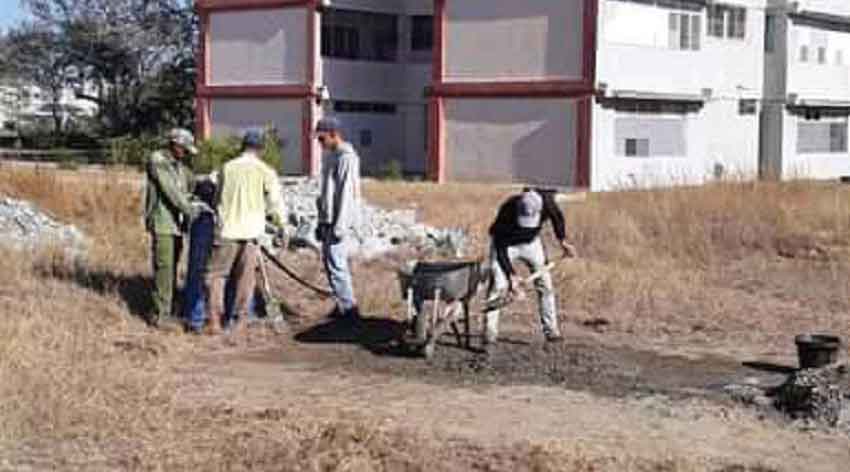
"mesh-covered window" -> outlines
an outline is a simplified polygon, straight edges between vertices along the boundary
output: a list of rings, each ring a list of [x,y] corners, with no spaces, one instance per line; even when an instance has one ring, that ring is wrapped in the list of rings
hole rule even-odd
[[[798,124],[798,152],[801,154],[814,154],[843,153],[847,152],[847,142],[848,136],[847,119],[840,121],[821,121],[801,120]]]
[[[306,33],[306,14],[304,9],[277,9],[275,10],[254,10],[213,12],[210,17],[210,42],[209,46],[210,64],[210,82],[214,85],[240,85],[302,83],[306,81],[306,49],[303,44]]]

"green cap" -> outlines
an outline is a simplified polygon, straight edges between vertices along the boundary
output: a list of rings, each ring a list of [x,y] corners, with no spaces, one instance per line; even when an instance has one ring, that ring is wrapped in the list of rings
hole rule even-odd
[[[177,145],[183,148],[191,154],[194,155],[199,152],[194,143],[194,136],[189,130],[176,128],[169,131],[168,136],[169,142]]]

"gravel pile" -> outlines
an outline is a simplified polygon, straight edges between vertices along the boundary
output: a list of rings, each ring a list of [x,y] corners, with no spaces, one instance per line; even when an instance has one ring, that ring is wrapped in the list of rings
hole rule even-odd
[[[825,430],[837,430],[850,434],[850,405],[847,401],[850,396],[850,372],[846,365],[833,365],[818,369],[803,369],[790,374],[781,385],[773,387],[762,387],[755,385],[729,385],[724,388],[725,393],[732,399],[746,406],[756,408],[767,414],[780,413],[797,427],[806,430],[818,429]]]
[[[803,369],[789,376],[786,382],[777,388],[775,395],[775,406],[793,419],[808,421],[833,427],[839,426],[845,406],[845,392],[841,385],[846,384],[847,368],[842,366],[817,369]]]
[[[85,253],[87,242],[85,235],[75,227],[61,223],[38,209],[28,202],[4,197],[0,202],[0,244],[16,249],[33,250],[39,247],[55,246],[64,248],[72,257],[80,257]]]
[[[361,212],[361,224],[357,231],[356,245],[352,249],[353,255],[366,259],[374,258],[403,247],[412,247],[420,251],[432,253],[437,252],[448,256],[461,257],[463,252],[466,240],[464,233],[456,229],[436,229],[417,222],[417,216],[415,210],[386,210],[364,202]],[[314,236],[318,214],[316,203],[320,193],[319,182],[313,179],[287,178],[282,180],[285,203],[294,234],[293,243],[298,246],[314,249],[318,249],[319,245]]]

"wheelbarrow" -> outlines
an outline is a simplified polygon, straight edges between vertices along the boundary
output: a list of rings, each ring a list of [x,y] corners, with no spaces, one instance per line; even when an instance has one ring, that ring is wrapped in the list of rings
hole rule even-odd
[[[472,349],[471,332],[470,304],[481,283],[487,280],[480,261],[452,261],[450,262],[412,262],[398,272],[398,276],[402,295],[406,301],[408,326],[415,335],[415,341],[425,358],[432,358],[437,342],[448,328],[452,328],[460,348]],[[424,302],[432,302],[431,314],[424,312]],[[457,323],[462,323],[462,331]]]

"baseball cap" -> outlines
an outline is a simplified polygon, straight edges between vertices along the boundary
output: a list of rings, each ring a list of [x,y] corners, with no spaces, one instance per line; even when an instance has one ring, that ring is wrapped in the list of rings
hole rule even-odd
[[[316,128],[316,132],[336,132],[341,130],[341,122],[337,117],[333,116],[326,116],[318,121]]]
[[[177,145],[185,149],[191,154],[194,155],[199,152],[194,143],[194,137],[192,133],[185,129],[176,128],[169,131],[168,136],[169,142]]]
[[[243,146],[250,147],[262,147],[263,143],[263,131],[256,129],[250,129],[245,131],[242,142]]]
[[[517,202],[517,223],[522,228],[538,228],[541,224],[543,205],[543,197],[536,191],[532,190],[528,190],[523,192]]]

